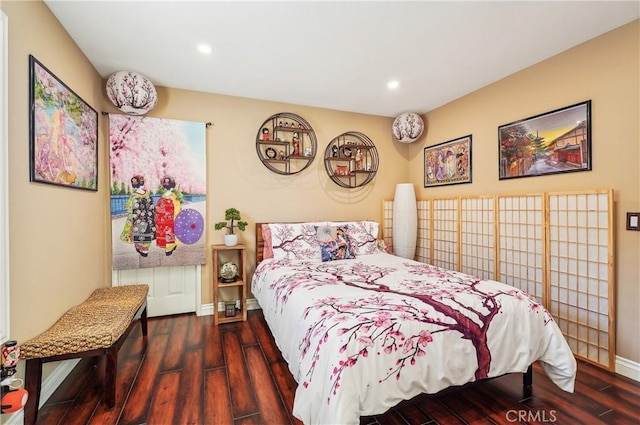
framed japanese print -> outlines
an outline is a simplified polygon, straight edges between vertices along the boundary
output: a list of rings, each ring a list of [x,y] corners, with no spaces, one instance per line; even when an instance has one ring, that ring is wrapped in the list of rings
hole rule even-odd
[[[591,100],[573,105],[503,125],[498,128],[499,148],[499,180],[506,179],[591,170]]]
[[[98,113],[33,56],[29,55],[30,83],[30,181],[39,182],[80,189],[97,191],[98,177]]]
[[[471,157],[472,135],[468,135],[463,137],[444,142],[439,144],[424,148],[424,188],[429,187],[465,183],[471,183],[472,179],[472,164]]]

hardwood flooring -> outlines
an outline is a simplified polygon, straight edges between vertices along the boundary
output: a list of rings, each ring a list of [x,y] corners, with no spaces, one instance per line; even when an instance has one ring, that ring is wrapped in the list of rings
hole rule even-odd
[[[137,325],[119,352],[116,405],[113,410],[106,410],[102,402],[104,361],[98,358],[82,360],[39,411],[38,424],[141,425],[233,424],[238,425],[261,424],[300,424],[291,414],[296,384],[278,350],[259,310],[249,312],[247,322],[227,324],[214,327],[212,316],[198,317],[192,314],[149,319],[149,334],[146,348]],[[602,370],[584,362],[579,362],[575,394],[568,394],[559,389],[544,375],[539,366],[534,367],[534,386],[531,394],[523,394],[522,374],[510,375],[445,391],[436,395],[423,395],[402,403],[384,414],[361,418],[361,424],[510,424],[517,423],[594,424],[640,424],[640,383]]]

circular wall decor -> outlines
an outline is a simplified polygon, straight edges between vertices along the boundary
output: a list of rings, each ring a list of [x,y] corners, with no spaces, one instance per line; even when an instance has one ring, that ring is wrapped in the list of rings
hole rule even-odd
[[[414,142],[422,135],[424,128],[424,120],[416,113],[404,113],[395,118],[392,127],[392,131],[395,138],[402,143],[410,143]]]
[[[276,173],[286,175],[299,173],[308,167],[315,157],[317,149],[317,142],[315,133],[309,123],[301,117],[292,113],[278,113],[266,119],[259,128],[256,138],[256,151],[261,162],[270,170]]]
[[[106,85],[106,92],[109,99],[116,107],[126,114],[135,115],[143,115],[149,112],[157,105],[158,99],[155,87],[151,81],[141,74],[129,71],[120,71],[111,75],[108,79]]]
[[[325,151],[324,160],[325,169],[332,181],[342,187],[349,188],[364,186],[372,180],[377,172],[379,164],[379,160],[377,150],[373,142],[367,136],[359,132],[351,131],[342,134],[333,139],[328,145]]]

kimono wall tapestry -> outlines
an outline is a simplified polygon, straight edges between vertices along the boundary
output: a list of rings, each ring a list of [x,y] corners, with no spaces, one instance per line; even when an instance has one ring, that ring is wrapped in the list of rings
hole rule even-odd
[[[172,266],[205,264],[206,170],[205,123],[115,114],[109,114],[109,123],[111,187],[112,259],[113,270]]]

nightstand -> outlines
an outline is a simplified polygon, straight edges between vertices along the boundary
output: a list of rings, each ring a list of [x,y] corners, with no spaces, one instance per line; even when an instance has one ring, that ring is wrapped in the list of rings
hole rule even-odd
[[[246,277],[246,249],[245,245],[241,244],[230,246],[220,244],[211,246],[213,259],[213,266],[212,270],[213,278],[213,291],[214,323],[215,325],[232,322],[241,321],[246,321],[247,317],[246,298],[247,298]],[[236,281],[226,282],[220,275],[220,266],[227,262],[234,263],[238,268]],[[235,308],[233,316],[227,312],[226,303],[234,302],[237,305],[238,300],[240,309]],[[220,299],[225,299],[225,310],[219,311],[218,305]],[[220,296],[223,290],[225,297]]]

